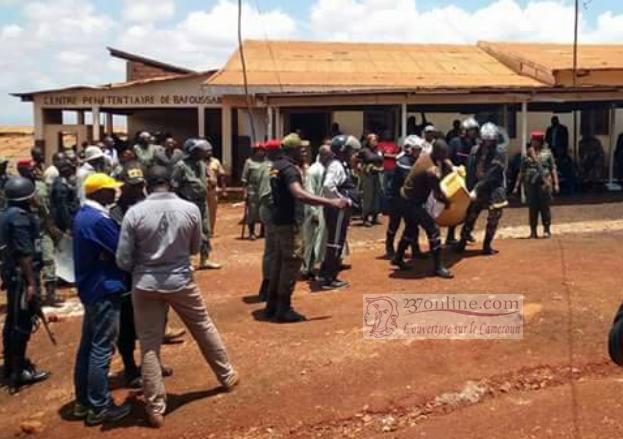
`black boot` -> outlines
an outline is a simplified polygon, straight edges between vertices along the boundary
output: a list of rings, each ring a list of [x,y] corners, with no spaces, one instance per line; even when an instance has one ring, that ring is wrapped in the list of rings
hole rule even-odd
[[[386,253],[385,254],[385,258],[391,260],[395,255],[394,243],[395,235],[393,235],[389,233],[386,234],[385,249]]]
[[[463,238],[462,237],[456,245],[455,244],[454,251],[457,253],[464,253],[467,244],[467,240]]]
[[[249,224],[248,227],[249,233],[249,237],[248,239],[252,241],[256,240],[255,229],[255,228],[254,224]]]
[[[271,319],[275,317],[277,311],[278,299],[276,292],[271,292],[269,289],[268,294],[266,301],[266,306],[264,310],[264,317],[267,319]]]
[[[412,267],[404,262],[404,255],[408,246],[410,245],[410,242],[403,239],[401,239],[399,243],[397,251],[391,262],[392,265],[397,266],[401,270],[407,270]]]
[[[426,259],[427,257],[426,253],[422,252],[420,248],[419,243],[415,242],[411,244],[411,259]]]
[[[454,246],[458,244],[458,241],[455,236],[455,227],[449,227],[445,243],[446,246]]]
[[[550,239],[552,235],[551,232],[550,225],[548,224],[549,225],[544,225],[544,238],[546,239]]]
[[[493,236],[489,236],[489,234],[487,234],[484,241],[483,248],[483,254],[486,255],[494,255],[498,253],[499,253],[499,251],[492,248],[491,244],[493,240]]]
[[[294,323],[304,321],[306,320],[306,317],[292,309],[291,304],[291,296],[287,296],[281,297],[280,296],[277,305],[277,309],[274,320],[278,323]]]
[[[536,227],[532,227],[531,225],[530,239],[538,239],[538,236]]]
[[[260,287],[258,295],[261,302],[262,301],[263,302],[267,300],[268,296],[268,292],[269,280],[267,279],[263,279]]]
[[[441,249],[437,249],[435,250],[431,250],[431,253],[434,264],[434,275],[445,279],[449,279],[453,278],[453,274],[443,266],[441,259]]]

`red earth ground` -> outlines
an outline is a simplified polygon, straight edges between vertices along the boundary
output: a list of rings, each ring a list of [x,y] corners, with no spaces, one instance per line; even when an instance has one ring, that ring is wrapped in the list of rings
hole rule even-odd
[[[605,220],[623,219],[623,203],[619,200],[599,199],[591,204],[556,206],[554,213],[556,222],[582,222],[582,227],[549,240],[500,239],[496,244],[502,253],[493,257],[481,257],[475,248],[460,259],[448,252],[446,257],[456,277],[450,282],[426,276],[431,262],[421,261],[411,273],[394,272],[382,258],[384,227],[350,229],[352,269],[342,275],[353,284],[343,291],[311,293],[308,283],[298,282],[293,303],[310,321],[292,325],[279,325],[256,320],[253,313],[263,308],[252,300],[259,284],[262,242],[240,241],[240,208],[221,206],[213,255],[225,268],[196,274],[209,308],[243,381],[232,393],[220,393],[216,380],[189,336],[183,344],[163,346],[162,360],[176,370],[166,381],[170,407],[162,430],[149,429],[144,419],[140,394],[119,389],[113,392],[118,403],[129,396],[136,404],[132,417],[116,425],[89,429],[71,418],[73,395],[72,372],[81,319],[73,316],[53,325],[60,345],[52,347],[41,330],[35,334],[29,348],[31,359],[53,373],[50,380],[11,396],[4,390],[0,392],[0,438],[22,436],[20,427],[24,421],[36,421],[43,430],[38,436],[47,438],[134,437],[176,438],[271,437],[524,438],[606,438],[623,436],[622,406],[623,374],[607,360],[606,336],[613,314],[621,301],[623,246],[623,227],[600,231]],[[365,341],[362,334],[362,296],[367,293],[524,293],[525,321],[523,341],[415,340]],[[523,207],[506,210],[501,227],[524,225],[527,213]],[[119,356],[114,357],[112,372],[120,372]]]

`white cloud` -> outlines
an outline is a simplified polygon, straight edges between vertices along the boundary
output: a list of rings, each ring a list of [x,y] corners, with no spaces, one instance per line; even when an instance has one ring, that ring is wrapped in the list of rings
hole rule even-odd
[[[174,16],[175,12],[175,2],[172,0],[123,0],[123,15],[126,20],[138,22],[148,23],[160,21],[168,19]]]
[[[573,7],[569,1],[532,1],[522,8],[517,0],[496,0],[479,10],[469,10],[456,6],[437,7],[426,11],[419,11],[415,0],[319,0],[311,7],[310,24],[317,38],[329,38],[335,40],[366,41],[401,41],[408,42],[473,43],[478,40],[508,40],[566,42],[571,40],[573,33]]]
[[[208,10],[190,12],[182,21],[170,27],[157,26],[147,23],[130,27],[119,36],[118,43],[121,48],[172,63],[198,69],[207,69],[221,66],[234,49],[237,43],[237,4],[230,0],[221,0]],[[267,11],[262,14],[246,3],[243,7],[243,38],[293,38],[296,34],[296,25],[294,19],[280,10]]]
[[[31,116],[31,108],[8,96],[8,92],[50,88],[78,83],[95,84],[123,80],[125,69],[122,61],[109,58],[104,47],[111,46],[171,63],[198,69],[216,68],[222,65],[236,47],[237,4],[236,0],[219,0],[202,10],[195,10],[176,20],[176,7],[184,0],[122,0],[120,11],[111,16],[96,8],[93,0],[0,0],[0,6],[21,9],[20,20],[0,27],[0,79],[4,92],[0,94],[0,123],[27,122]],[[316,0],[300,23],[277,7],[260,14],[256,9],[254,0],[246,0],[243,13],[244,38],[275,38],[371,41],[473,43],[478,40],[501,40],[571,42],[573,27],[573,0],[489,0],[488,5],[480,9],[467,9],[462,1],[455,0],[454,5],[422,10],[415,0]],[[623,12],[612,11],[601,14],[593,24],[581,19],[580,42],[619,42],[623,40]]]

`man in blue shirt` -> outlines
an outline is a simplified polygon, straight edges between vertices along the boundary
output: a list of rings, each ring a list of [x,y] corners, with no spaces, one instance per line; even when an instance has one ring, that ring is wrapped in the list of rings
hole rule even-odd
[[[78,295],[85,309],[80,344],[78,349],[74,376],[76,399],[74,415],[79,418],[85,418],[86,425],[95,425],[118,420],[128,415],[131,409],[129,402],[117,407],[112,398],[108,384],[108,372],[118,334],[121,296],[129,287],[126,283],[127,275],[116,266],[115,255],[118,244],[120,229],[118,225],[109,215],[107,207],[114,202],[117,190],[121,184],[105,174],[95,173],[86,178],[83,189],[87,199],[76,215],[73,225],[74,261]]]

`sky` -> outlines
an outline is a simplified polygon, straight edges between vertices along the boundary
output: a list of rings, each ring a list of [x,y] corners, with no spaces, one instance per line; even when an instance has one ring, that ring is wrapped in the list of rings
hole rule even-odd
[[[8,94],[80,84],[102,84],[124,80],[125,66],[123,61],[109,57],[106,45],[182,66],[199,70],[221,67],[236,47],[237,1],[228,0],[0,0],[0,125],[32,125],[32,106]],[[571,42],[573,37],[573,0],[243,0],[243,34],[245,38],[331,40],[336,41],[474,43],[479,40],[557,42]],[[623,43],[623,0],[581,0],[580,42]]]

